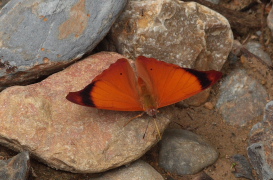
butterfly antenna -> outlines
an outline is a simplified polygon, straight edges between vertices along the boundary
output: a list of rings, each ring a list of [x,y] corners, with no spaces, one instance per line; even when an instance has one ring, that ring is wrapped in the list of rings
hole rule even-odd
[[[137,116],[130,118],[128,122],[125,123],[123,127],[127,126],[132,120],[140,117],[143,116],[143,115],[145,112],[142,113],[137,115]]]
[[[157,118],[153,118],[157,131],[160,139],[161,141],[162,137],[157,124],[156,119]]]
[[[148,127],[150,120],[148,120],[148,122],[143,136],[143,140],[145,138]]]

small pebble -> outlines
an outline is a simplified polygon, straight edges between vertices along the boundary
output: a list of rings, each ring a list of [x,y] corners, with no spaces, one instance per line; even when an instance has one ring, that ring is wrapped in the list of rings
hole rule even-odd
[[[211,110],[215,107],[214,106],[211,102],[206,102],[204,105],[204,107],[210,110]]]

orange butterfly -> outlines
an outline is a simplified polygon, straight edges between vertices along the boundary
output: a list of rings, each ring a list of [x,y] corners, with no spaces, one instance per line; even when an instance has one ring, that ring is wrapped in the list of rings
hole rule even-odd
[[[165,106],[170,105],[190,97],[198,93],[211,86],[215,83],[222,77],[222,73],[214,70],[208,71],[199,71],[182,67],[172,64],[157,60],[153,58],[148,58],[140,55],[136,60],[137,77],[127,59],[123,58],[118,60],[107,69],[93,79],[91,83],[81,90],[76,92],[70,92],[66,98],[70,101],[77,104],[102,109],[121,111],[146,111],[148,115],[155,117],[157,112],[157,109]]]

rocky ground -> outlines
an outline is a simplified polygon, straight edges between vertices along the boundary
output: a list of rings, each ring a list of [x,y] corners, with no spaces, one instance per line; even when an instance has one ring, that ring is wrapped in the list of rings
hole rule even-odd
[[[214,164],[208,167],[202,172],[196,175],[187,175],[183,176],[170,173],[165,171],[159,166],[158,157],[160,145],[159,143],[146,153],[141,159],[147,162],[155,168],[165,179],[172,180],[196,180],[205,174],[216,180],[242,180],[246,178],[236,178],[234,174],[237,170],[232,157],[237,154],[241,154],[248,158],[247,149],[249,145],[249,138],[252,127],[263,119],[263,114],[248,122],[241,126],[236,125],[232,122],[223,121],[222,113],[217,110],[212,110],[216,105],[220,95],[220,86],[223,81],[212,88],[208,102],[198,107],[180,105],[175,105],[172,120],[168,128],[179,128],[191,131],[199,135],[209,142],[219,153],[219,158]],[[245,45],[250,41],[254,41],[260,44],[263,51],[268,53],[271,59],[273,58],[273,49],[272,34],[266,20],[271,8],[271,4],[267,1],[245,0],[247,1],[233,0],[221,0],[219,4],[215,4],[202,0],[198,0],[197,2],[206,6],[218,12],[227,18],[231,25],[235,40],[240,43],[239,47],[234,46],[233,51],[221,70],[224,75],[223,79],[227,78],[236,68],[245,70],[247,74],[258,81],[265,86],[267,92],[272,98],[272,86],[271,81],[272,67],[260,61],[244,50],[239,50],[241,45]],[[60,171],[55,170],[31,158],[30,180],[38,179],[41,180],[53,179],[64,180],[79,179],[83,180],[98,176],[100,174],[77,174]],[[0,158],[7,159],[17,154],[9,149],[0,146]],[[254,179],[258,179],[257,173],[253,170]],[[210,179],[207,176],[206,180]]]

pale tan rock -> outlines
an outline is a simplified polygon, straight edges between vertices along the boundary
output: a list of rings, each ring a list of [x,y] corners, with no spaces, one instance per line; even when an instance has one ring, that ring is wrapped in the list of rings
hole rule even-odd
[[[144,140],[143,137],[147,124],[152,118],[145,115],[142,117],[134,120],[124,127],[124,124],[131,118],[139,114],[139,112],[121,112],[95,109],[74,104],[66,100],[66,95],[71,91],[76,91],[81,89],[91,82],[93,78],[122,56],[116,53],[108,53],[104,52],[93,55],[77,63],[62,71],[51,76],[39,83],[27,86],[16,86],[8,88],[0,93],[0,143],[17,151],[28,150],[32,156],[57,169],[80,173],[90,173],[101,172],[127,163],[137,159],[145,153],[152,146],[158,141],[157,134],[154,124],[150,122]],[[169,121],[168,118],[167,108],[163,108],[157,118],[157,123],[162,133]]]
[[[220,70],[226,59],[232,47],[233,39],[232,31],[228,22],[225,17],[214,11],[206,7],[194,2],[184,2],[176,0],[154,0],[150,1],[136,0],[131,0],[127,5],[126,9],[116,22],[111,29],[109,36],[119,53],[124,55],[133,59],[140,55],[152,57],[182,66],[190,68],[195,68],[201,70],[207,70],[209,69]]]
[[[211,102],[206,102],[204,105],[204,107],[210,110],[211,110],[216,106]]]
[[[105,173],[101,176],[97,178],[92,178],[89,180],[164,180],[164,179],[152,166],[145,162],[141,160],[139,160],[135,162],[131,164],[130,164],[125,167],[118,168]]]

